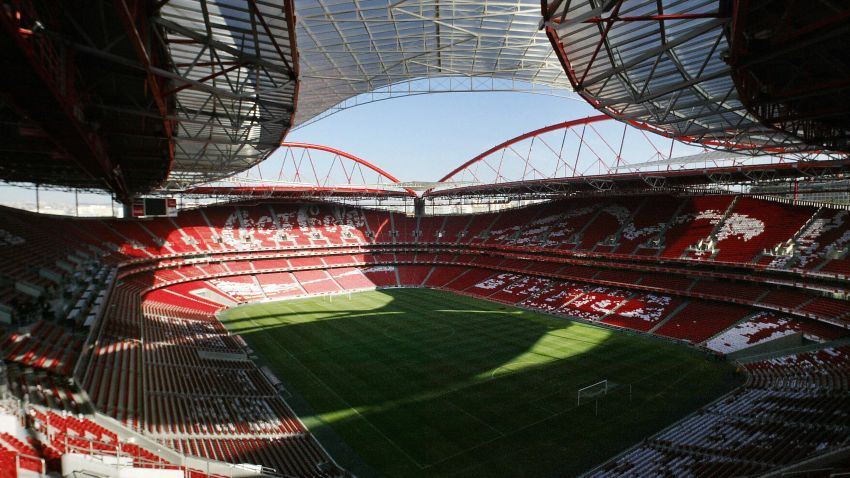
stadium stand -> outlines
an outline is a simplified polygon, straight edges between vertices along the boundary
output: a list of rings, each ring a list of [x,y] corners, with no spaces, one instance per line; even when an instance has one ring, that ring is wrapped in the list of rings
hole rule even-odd
[[[847,347],[838,347],[746,364],[749,378],[746,385],[703,408],[682,421],[652,437],[587,475],[596,478],[630,475],[651,477],[672,476],[740,476],[744,474],[760,474],[783,467],[805,458],[815,457],[846,447],[850,431],[850,423],[847,419],[850,360]],[[830,469],[821,469],[820,473],[829,473]]]
[[[705,302],[690,302],[687,306],[660,326],[655,332],[660,335],[687,340],[695,343],[699,343],[717,334],[741,320],[751,312],[749,308],[728,304]]]
[[[850,312],[840,268],[825,270],[828,264],[841,262],[846,237],[842,213],[742,197],[649,196],[627,207],[617,200],[548,203],[514,211],[467,216],[447,216],[418,220],[401,214],[314,203],[214,206],[187,212],[179,217],[138,222],[47,218],[4,208],[3,276],[13,289],[2,300],[8,323],[32,325],[4,327],[0,340],[13,393],[54,414],[101,412],[179,453],[236,464],[246,461],[298,476],[336,476],[331,460],[247,356],[246,346],[223,329],[214,312],[245,302],[401,286],[436,288],[686,342],[718,354],[732,354],[798,333],[803,344],[824,344],[847,337]],[[688,469],[728,471],[743,464],[758,472],[787,462],[763,450],[704,452],[725,459],[696,459],[711,438],[665,435],[645,445],[640,460],[608,465],[622,471],[628,466],[651,473],[675,459]],[[722,418],[734,408],[709,408],[700,414],[708,434],[741,429],[739,418]],[[52,424],[73,423],[55,433],[77,435],[74,427],[88,427],[117,454],[127,451],[92,426],[49,415]],[[36,467],[42,462],[15,458],[33,451],[12,445],[0,459],[4,466]],[[74,310],[91,318],[89,337],[59,324]],[[144,466],[185,466],[133,449],[134,459]],[[63,239],[32,232],[31,219],[44,228],[66,227],[73,232]],[[761,395],[741,392],[730,401],[760,405]],[[792,242],[793,257],[778,261],[776,245]],[[797,455],[817,452],[808,441],[798,446]],[[57,301],[43,312],[33,313],[34,302],[52,304]],[[55,469],[58,447],[43,465]]]
[[[696,477],[850,477],[850,106],[849,2],[623,1],[430,2],[191,0],[65,2],[6,0],[0,10],[0,173],[4,203],[27,208],[33,192],[35,213],[0,206],[0,477],[193,478],[352,478],[356,476],[491,476]],[[587,114],[520,134],[477,155],[442,177],[402,181],[368,161],[326,145],[289,142],[293,132],[355,106],[412,94],[518,91],[587,102]],[[293,318],[251,315],[255,311],[338,302],[334,296],[387,288],[427,288],[444,292],[389,291],[361,295],[373,310],[305,314],[298,327],[266,327]],[[429,170],[464,148],[438,149],[477,136],[457,128],[414,152],[391,144],[384,151]],[[636,389],[637,406],[612,415],[598,406],[608,393]],[[490,133],[529,122],[507,110],[488,115]],[[373,369],[385,383],[410,389],[393,394],[372,383]],[[259,366],[271,344],[291,353]],[[346,126],[378,135],[389,132],[366,121]],[[428,120],[421,110],[389,119],[407,127],[407,119]],[[580,409],[584,397],[594,398],[596,423]],[[461,108],[456,117],[500,109],[496,101],[487,108]],[[304,360],[281,342],[291,339],[313,357]],[[110,201],[90,208],[78,200],[91,194]],[[442,297],[453,306],[430,310],[429,297]],[[381,461],[388,444],[405,456]],[[354,378],[357,386],[335,388],[337,377]],[[746,383],[712,403],[704,401],[742,382]],[[305,388],[294,370],[314,372]],[[342,469],[323,444],[352,468]],[[549,102],[573,114],[571,102]],[[602,451],[632,447],[613,458]],[[304,345],[319,334],[326,344]]]
[[[607,324],[644,332],[648,331],[661,321],[669,317],[685,304],[681,299],[665,295],[649,293],[640,293],[631,296],[614,311],[609,315],[603,318],[602,322]]]
[[[727,354],[773,340],[777,338],[797,333],[803,334],[808,340],[821,343],[834,341],[847,335],[847,330],[820,322],[778,315],[772,312],[760,312],[749,319],[730,328],[706,343],[707,347],[720,353]]]
[[[685,254],[689,248],[693,248],[703,240],[707,239],[726,218],[728,211],[733,204],[734,198],[729,196],[707,196],[686,198],[676,214],[663,229],[659,242],[664,245],[660,257],[677,258]],[[704,258],[708,251],[697,250],[693,252],[693,258]]]

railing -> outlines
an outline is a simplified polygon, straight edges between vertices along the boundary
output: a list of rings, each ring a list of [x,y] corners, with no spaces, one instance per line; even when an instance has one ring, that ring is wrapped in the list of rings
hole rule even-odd
[[[85,379],[91,365],[90,357],[98,341],[103,322],[103,318],[107,312],[111,301],[114,287],[115,279],[117,275],[117,269],[113,269],[109,274],[105,285],[107,292],[101,305],[94,322],[90,325],[89,332],[84,343],[83,350],[78,359],[71,376],[83,390],[84,379]],[[88,359],[89,364],[85,365]]]
[[[758,199],[770,201],[796,206],[806,206],[822,208],[822,207],[834,209],[850,210],[850,204],[843,204],[825,201],[809,200],[803,200],[781,196],[766,194],[752,194],[748,196]],[[821,193],[817,191],[805,192],[799,192],[800,195],[813,194],[817,194]]]
[[[21,470],[34,471],[29,469],[21,467],[21,460],[26,459],[36,461],[40,463],[40,469],[39,473],[43,476],[46,472],[46,464],[44,459],[40,457],[26,454],[18,452],[16,452],[15,463],[16,476],[21,476]]]

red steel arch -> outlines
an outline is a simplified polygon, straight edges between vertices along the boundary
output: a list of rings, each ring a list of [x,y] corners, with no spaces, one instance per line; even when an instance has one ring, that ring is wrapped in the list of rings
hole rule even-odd
[[[191,189],[190,193],[222,194],[238,196],[263,196],[272,197],[295,196],[415,196],[415,192],[401,184],[395,176],[375,165],[350,153],[324,145],[294,142],[282,142],[274,158],[239,175]]]
[[[704,153],[704,148],[673,141],[638,125],[625,124],[603,114],[558,123],[528,132],[501,143],[468,160],[440,179],[441,183],[453,182],[462,189],[471,183],[479,186],[486,185],[533,183],[568,178],[579,178],[603,175],[609,176],[637,170],[677,169],[682,167],[662,164],[673,157]],[[701,162],[700,167],[713,167],[722,165],[715,162]],[[652,165],[651,169],[640,165]]]
[[[602,114],[594,116],[568,121],[541,128],[521,135],[495,146],[467,161],[440,179],[439,182],[445,182],[464,170],[468,170],[470,166],[483,160],[483,159],[497,151],[505,149],[528,138],[536,137],[545,133],[580,125],[588,124],[612,119],[609,116]]]
[[[401,182],[394,176],[373,164],[363,159],[341,150],[327,146],[309,143],[289,142],[282,142],[280,146],[283,148],[296,148],[309,149],[327,152],[353,161],[368,168],[395,183]]]
[[[558,123],[528,132],[494,146],[460,165],[440,179],[439,184],[426,191],[427,196],[529,190],[554,191],[562,185],[585,183],[596,189],[608,188],[615,182],[635,180],[639,183],[643,180],[651,186],[665,184],[665,178],[688,176],[693,184],[710,182],[713,173],[771,169],[800,163],[800,156],[771,151],[757,156],[729,151],[718,151],[708,146],[682,142],[680,138],[670,138],[649,125],[635,121],[621,122],[607,115],[602,114]]]

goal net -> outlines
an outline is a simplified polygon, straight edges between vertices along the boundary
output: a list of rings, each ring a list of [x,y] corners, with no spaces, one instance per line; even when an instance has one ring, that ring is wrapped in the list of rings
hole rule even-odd
[[[583,400],[586,401],[606,395],[608,393],[609,387],[608,380],[606,379],[579,389],[577,393],[577,405],[581,405]]]

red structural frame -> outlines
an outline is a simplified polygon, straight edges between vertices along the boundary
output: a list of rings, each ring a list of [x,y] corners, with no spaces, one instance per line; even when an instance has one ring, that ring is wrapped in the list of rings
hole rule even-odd
[[[316,144],[292,142],[283,142],[280,147],[287,147],[309,149],[323,151],[338,155],[365,166],[374,171],[380,174],[394,183],[399,183],[400,181],[394,176],[373,164],[352,154],[330,147]]]
[[[545,27],[547,37],[563,69],[575,91],[587,101],[591,106],[615,119],[669,138],[688,143],[694,143],[716,148],[741,151],[754,150],[767,153],[786,153],[786,147],[765,147],[761,145],[702,139],[674,134],[662,128],[632,120],[622,119],[618,113],[603,105],[592,97],[583,93],[583,83],[593,61],[597,56],[605,43],[607,35],[613,25],[618,22],[656,21],[711,18],[724,18],[718,14],[680,14],[636,16],[619,16],[619,9],[625,0],[617,0],[610,14],[605,17],[594,17],[583,20],[582,23],[588,23],[604,25],[601,37],[596,45],[590,62],[581,78],[578,78],[555,28],[551,24],[560,24],[560,19],[555,18],[551,19],[551,23]],[[550,4],[545,0],[541,0],[541,12],[544,19],[549,19],[561,2],[557,1]]]
[[[166,173],[163,178],[167,177],[173,167],[174,162],[175,150],[173,138],[174,124],[169,118],[170,112],[167,98],[177,90],[165,92],[166,82],[164,78],[155,74],[153,68],[161,63],[162,59],[155,57],[156,50],[147,48],[150,43],[149,30],[147,19],[150,15],[148,2],[130,0],[129,5],[127,0],[116,0],[115,5],[134,50],[144,68],[147,78],[147,84],[150,89],[152,97],[159,113],[162,118],[163,132],[167,141],[169,159]]]
[[[850,157],[836,160],[792,161],[764,164],[724,166],[678,170],[635,172],[565,177],[462,186],[440,190],[428,189],[425,196],[445,196],[471,194],[484,195],[527,191],[534,192],[552,191],[553,187],[576,192],[598,190],[601,183],[617,184],[621,189],[635,190],[652,183],[661,184],[672,187],[696,186],[713,183],[718,177],[731,182],[748,182],[760,177],[769,177],[777,179],[790,179],[798,177],[817,177],[850,170]],[[605,114],[550,125],[518,136],[493,147],[467,161],[443,177],[439,182],[445,183],[455,176],[496,152],[519,142],[553,131],[615,119]],[[640,130],[660,135],[674,140],[694,142],[682,137],[670,137],[651,125],[635,121],[624,122]],[[732,150],[747,147],[743,145],[713,143],[711,146],[724,146]],[[782,148],[774,148],[770,152],[782,154]],[[495,171],[498,177],[501,171]]]
[[[605,114],[563,122],[545,127],[523,134],[493,147],[464,163],[440,179],[439,182],[445,182],[464,170],[488,156],[494,152],[508,147],[523,140],[549,132],[561,129],[571,128],[575,126],[584,125],[612,119]]]
[[[395,191],[390,191],[365,185],[361,187],[325,187],[318,184],[314,186],[305,187],[293,186],[200,186],[189,189],[185,193],[192,194],[201,194],[270,197],[300,196],[312,194],[321,195],[348,196],[364,195],[375,196],[406,196],[415,197],[416,193],[408,188],[403,188],[405,192]],[[315,144],[292,142],[282,142],[279,147],[286,148],[296,148],[327,152],[352,161],[363,166],[385,178],[395,184],[401,183],[395,176],[375,165],[354,155],[338,149],[327,146]]]
[[[28,65],[30,74],[25,78],[17,75],[4,73],[1,97],[23,118],[33,118],[32,108],[38,108],[38,127],[51,132],[50,141],[56,145],[58,154],[69,157],[85,175],[100,180],[120,196],[128,194],[126,182],[107,153],[102,139],[90,126],[79,120],[78,112],[81,107],[82,99],[75,84],[72,56],[60,53],[47,38],[36,34],[21,24],[23,18],[38,19],[31,2],[16,0],[0,9],[0,34],[7,34],[15,47],[6,52],[7,56]],[[40,101],[25,101],[29,97],[37,97]]]
[[[149,2],[137,0],[115,0],[116,6],[134,49],[145,70],[153,99],[162,118],[164,133],[168,142],[169,162],[164,181],[173,168],[175,156],[175,150],[173,138],[174,125],[171,119],[168,102],[170,97],[183,90],[193,86],[188,84],[166,91],[166,79],[153,71],[153,67],[159,65],[161,59],[152,56],[156,51],[147,47],[150,43],[149,30],[146,19],[165,2],[152,7]],[[299,63],[295,29],[295,13],[293,0],[283,0],[282,7],[286,15],[288,36],[291,48],[292,65],[286,60],[286,56],[272,34],[255,0],[248,0],[249,6],[270,38],[275,49],[281,59],[292,71],[292,77],[295,82],[290,126],[282,131],[279,141],[283,140],[291,129],[297,112],[298,98],[300,86]],[[222,69],[197,81],[204,82],[243,66],[239,62],[226,68],[221,64]]]
[[[422,193],[424,197],[540,192],[560,192],[597,193],[605,190],[598,186],[602,183],[616,185],[617,190],[623,192],[644,190],[651,186],[678,188],[705,185],[725,181],[733,183],[743,183],[762,178],[779,179],[792,179],[802,177],[820,177],[850,171],[850,157],[837,160],[791,161],[765,164],[722,166],[672,170],[586,175],[529,180],[525,179],[491,184],[462,185],[441,189],[431,188]],[[197,186],[184,192],[188,194],[200,194],[262,198],[300,198],[321,196],[326,197],[417,197],[416,193],[407,187],[394,191],[369,186],[329,187],[318,184],[314,186],[284,186],[268,185],[246,186]],[[451,179],[497,151],[508,148],[517,143],[549,132],[607,121],[615,121],[607,115],[601,114],[559,123],[528,132],[494,146],[465,162],[441,178],[438,182],[448,184]],[[352,161],[363,166],[396,184],[401,183],[395,176],[381,168],[357,156],[335,148],[323,145],[293,142],[282,142],[281,147],[297,148],[327,152]],[[628,123],[645,132],[658,133],[656,129],[638,122]],[[796,186],[786,193],[797,194]]]

